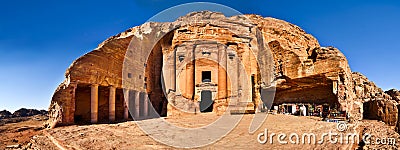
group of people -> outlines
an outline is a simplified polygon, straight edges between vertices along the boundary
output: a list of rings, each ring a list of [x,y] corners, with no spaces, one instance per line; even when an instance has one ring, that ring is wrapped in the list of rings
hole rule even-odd
[[[299,105],[293,105],[290,107],[285,107],[281,106],[278,110],[278,106],[274,106],[276,107],[275,109],[279,111],[277,112],[280,113],[284,113],[302,116],[323,116],[323,114],[322,107],[314,107],[316,108],[310,107],[305,106],[307,105],[301,104]],[[294,107],[296,108],[293,108]]]

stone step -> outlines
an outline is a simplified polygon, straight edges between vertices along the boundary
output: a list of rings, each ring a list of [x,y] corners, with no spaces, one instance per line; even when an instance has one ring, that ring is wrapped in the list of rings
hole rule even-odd
[[[230,114],[233,114],[231,115],[236,114],[254,114],[255,112],[255,110],[243,110],[245,111],[241,110],[230,110]]]
[[[253,114],[255,113],[254,104],[250,102],[251,103],[245,102],[240,102],[234,105],[232,105],[228,106],[230,107],[230,113],[233,114]]]

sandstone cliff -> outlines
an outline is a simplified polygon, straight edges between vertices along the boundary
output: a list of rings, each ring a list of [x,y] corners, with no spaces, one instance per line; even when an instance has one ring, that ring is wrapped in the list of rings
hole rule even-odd
[[[321,47],[316,39],[296,25],[274,18],[267,18],[257,15],[234,16],[227,18],[219,13],[203,12],[189,14],[180,18],[176,22],[158,23],[147,23],[130,29],[106,40],[97,48],[74,61],[65,73],[66,80],[57,88],[51,102],[49,109],[52,125],[67,124],[74,124],[75,103],[77,84],[95,84],[103,86],[114,86],[122,89],[122,66],[126,52],[131,40],[140,40],[145,44],[158,36],[156,32],[176,28],[174,32],[188,32],[193,29],[205,28],[198,32],[191,33],[193,38],[209,38],[227,42],[232,39],[242,41],[241,35],[232,35],[225,32],[225,25],[235,26],[236,32],[248,32],[248,28],[255,27],[262,33],[256,37],[258,41],[263,41],[273,55],[274,65],[274,78],[277,82],[277,89],[274,103],[294,102],[313,103],[329,103],[347,111],[353,120],[359,120],[363,118],[363,113],[370,110],[372,118],[382,120],[390,125],[396,125],[398,113],[398,104],[399,92],[391,91],[385,93],[361,74],[352,72],[345,56],[335,47]],[[181,26],[183,21],[189,22],[194,17],[199,18],[223,25],[215,26],[203,26],[195,25]],[[171,43],[179,44],[186,40],[183,35]],[[366,107],[362,106],[366,102],[372,102]],[[158,45],[161,47],[169,42]],[[177,37],[169,37],[173,40]]]

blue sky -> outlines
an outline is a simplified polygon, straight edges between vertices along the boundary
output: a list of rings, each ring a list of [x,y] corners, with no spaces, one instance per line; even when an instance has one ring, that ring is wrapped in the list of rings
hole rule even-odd
[[[21,107],[47,109],[54,90],[63,79],[66,68],[71,64],[73,60],[95,48],[101,42],[107,38],[134,26],[140,25],[159,12],[172,6],[193,1],[149,0],[121,0],[109,1],[101,0],[93,1],[73,0],[65,1],[43,0],[14,0],[12,1],[3,1],[0,7],[0,110],[5,109],[13,111]],[[291,0],[278,0],[248,1],[239,0],[234,2],[218,1],[207,1],[223,4],[246,14],[257,14],[267,17],[272,17],[285,20],[299,26],[317,38],[322,46],[336,46],[345,54],[349,61],[351,69],[362,73],[385,90],[392,88],[400,89],[400,71],[399,67],[400,43],[400,2],[396,0],[309,0],[305,1]]]

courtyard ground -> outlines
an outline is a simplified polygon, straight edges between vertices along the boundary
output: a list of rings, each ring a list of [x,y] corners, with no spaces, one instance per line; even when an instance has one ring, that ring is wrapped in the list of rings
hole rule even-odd
[[[375,138],[395,138],[396,144],[379,144],[351,143],[347,144],[344,140],[341,145],[339,142],[335,144],[330,143],[328,137],[324,137],[324,143],[320,144],[301,144],[301,137],[303,133],[313,133],[317,135],[317,141],[319,141],[322,134],[331,132],[342,133],[337,130],[337,123],[323,122],[320,118],[314,117],[297,116],[278,114],[274,115],[270,114],[262,126],[253,134],[248,133],[249,125],[252,119],[253,115],[244,115],[240,123],[227,135],[215,143],[196,149],[356,149],[361,148],[398,149],[400,136],[392,129],[381,122],[374,120],[367,120],[351,124],[347,124],[348,128],[345,133],[359,133],[357,134],[370,133]],[[138,126],[135,121],[113,124],[81,125],[83,126],[74,125],[45,130],[40,134],[34,137],[31,142],[33,146],[29,147],[35,149],[176,149],[176,148],[160,143],[151,138],[149,134],[144,133]],[[177,126],[194,128],[206,125],[213,122],[220,117],[212,113],[205,113],[191,116],[166,118],[167,121]],[[260,144],[257,139],[259,133],[263,133],[266,128],[269,134],[274,133],[278,134],[282,133],[288,136],[292,133],[300,136],[300,140],[299,144],[290,144],[292,143],[283,144],[279,143],[275,135],[272,145],[269,141],[264,144]],[[289,141],[288,137],[284,141]],[[170,140],[174,140],[173,136]]]

